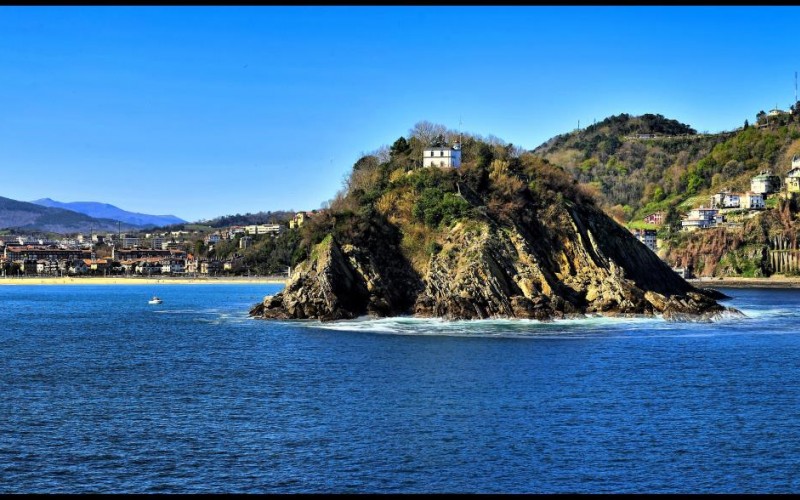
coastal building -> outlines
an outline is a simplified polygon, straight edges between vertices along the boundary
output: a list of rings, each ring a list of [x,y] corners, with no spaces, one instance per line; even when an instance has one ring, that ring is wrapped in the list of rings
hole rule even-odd
[[[792,158],[791,168],[787,174],[785,180],[786,190],[791,193],[800,192],[800,156],[796,155]]]
[[[127,235],[121,238],[121,245],[123,249],[129,249],[138,247],[140,244],[140,239],[137,237],[127,236]]]
[[[187,259],[186,258],[184,267],[185,273],[190,274],[194,274],[199,272],[199,260],[195,258],[192,254],[188,254]]]
[[[213,232],[215,233],[211,233],[204,238],[206,244],[213,244],[218,243],[221,239],[221,235],[217,232]]]
[[[650,229],[633,229],[631,232],[635,237],[649,248],[654,252],[658,251],[657,250],[656,230]]]
[[[673,267],[672,270],[678,274],[681,278],[688,279],[692,277],[692,273],[690,269],[686,267]]]
[[[759,193],[747,192],[742,196],[741,207],[742,208],[750,210],[757,209],[765,209],[765,201],[763,195]]]
[[[142,248],[117,250],[116,248],[112,248],[111,260],[137,260],[147,258],[165,259],[170,258],[174,258],[185,259],[185,253],[181,250],[170,250],[150,249]]]
[[[143,275],[148,275],[161,274],[162,268],[161,259],[156,257],[146,258],[140,259],[137,263],[135,267],[135,273]]]
[[[298,228],[302,226],[306,220],[310,218],[314,215],[313,212],[298,212],[294,217],[289,223],[289,228]]]
[[[664,221],[665,213],[662,211],[658,211],[648,215],[644,217],[644,222],[649,224],[658,225],[662,225]]]
[[[168,251],[179,250],[186,244],[184,241],[177,241],[173,239],[174,240],[166,241],[162,246],[162,250]]]
[[[61,249],[53,247],[33,245],[5,245],[2,256],[10,262],[36,261],[39,260],[66,260],[83,259],[90,255],[90,251],[79,249]]]
[[[111,264],[108,259],[84,259],[84,262],[90,271],[97,274],[106,272],[110,270]]]
[[[732,208],[739,208],[740,204],[740,196],[738,193],[734,193],[727,191],[722,191],[713,195],[711,204],[713,208],[723,209]]]
[[[763,195],[774,193],[779,191],[781,187],[780,182],[780,177],[779,177],[768,170],[760,171],[760,174],[751,179],[751,192]]]
[[[461,156],[460,143],[456,143],[452,146],[445,145],[441,142],[436,145],[423,149],[423,167],[431,167],[456,168],[461,165]]]
[[[216,274],[223,270],[223,263],[218,260],[201,260],[199,268],[201,274]]]
[[[68,265],[68,274],[75,275],[81,275],[86,274],[89,270],[89,265],[88,267],[83,259],[75,259],[77,260],[70,261]]]
[[[157,236],[153,236],[151,239],[151,249],[159,249],[159,250],[163,249],[164,244],[166,240],[165,239],[164,237]]]
[[[683,220],[681,221],[682,229],[689,231],[692,231],[698,229],[703,229],[715,226],[717,222],[718,209],[702,207],[691,210]]]
[[[276,235],[282,233],[282,226],[279,224],[262,224],[258,225],[249,225],[244,227],[244,233],[250,235],[271,234]],[[306,216],[302,219],[305,220]]]
[[[184,261],[185,260],[172,257],[173,258],[163,259],[160,261],[161,267],[161,274],[169,274],[173,275],[178,274],[183,274],[185,270]]]

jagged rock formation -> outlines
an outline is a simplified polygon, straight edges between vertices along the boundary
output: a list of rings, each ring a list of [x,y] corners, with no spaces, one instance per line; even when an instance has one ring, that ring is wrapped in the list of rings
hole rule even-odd
[[[514,220],[502,220],[485,214],[458,222],[450,228],[440,249],[431,255],[428,265],[420,272],[415,271],[400,251],[386,244],[386,251],[374,252],[338,241],[329,236],[315,247],[311,257],[298,266],[285,289],[252,308],[249,314],[261,318],[338,320],[367,315],[378,316],[411,315],[452,319],[523,318],[546,320],[573,314],[600,313],[608,315],[657,314],[672,320],[707,320],[727,310],[713,299],[722,297],[718,292],[697,289],[681,278],[645,246],[594,206],[565,201],[542,209],[526,205]],[[384,253],[394,251],[389,259]]]

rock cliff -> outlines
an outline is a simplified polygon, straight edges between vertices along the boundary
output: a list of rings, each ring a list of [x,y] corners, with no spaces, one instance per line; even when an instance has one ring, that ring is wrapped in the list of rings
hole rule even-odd
[[[644,245],[593,205],[563,199],[558,203],[547,204],[521,203],[511,217],[499,217],[486,210],[479,210],[442,230],[440,242],[431,252],[426,265],[415,267],[405,253],[390,241],[380,241],[367,248],[328,235],[295,270],[285,289],[252,308],[249,314],[261,318],[339,320],[366,315],[377,316],[410,315],[451,319],[518,318],[548,320],[575,314],[599,313],[606,315],[660,315],[669,320],[707,320],[727,310],[714,299],[724,297],[717,292],[697,289],[681,278]],[[485,200],[479,194],[458,191],[473,206]],[[394,225],[401,234],[406,228],[396,217]]]

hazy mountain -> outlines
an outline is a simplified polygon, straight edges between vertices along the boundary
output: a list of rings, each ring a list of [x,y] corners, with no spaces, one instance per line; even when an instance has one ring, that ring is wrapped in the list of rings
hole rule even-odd
[[[70,202],[68,203],[56,201],[49,198],[44,198],[30,202],[35,204],[47,207],[58,208],[69,210],[87,215],[91,217],[109,219],[138,226],[155,226],[159,227],[188,222],[173,215],[154,215],[131,212],[121,209],[113,205],[96,202]]]
[[[118,224],[117,220],[94,218],[84,214],[60,208],[45,207],[41,205],[0,197],[0,229],[16,229],[32,231],[54,232],[63,234],[76,232],[105,231],[129,230],[135,228],[128,223]]]

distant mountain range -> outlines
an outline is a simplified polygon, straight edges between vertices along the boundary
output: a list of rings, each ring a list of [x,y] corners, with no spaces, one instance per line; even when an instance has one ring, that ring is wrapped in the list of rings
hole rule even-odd
[[[18,201],[0,196],[0,229],[14,229],[26,231],[33,231],[50,232],[63,234],[96,231],[106,231],[129,230],[137,228],[127,223],[122,223],[116,220],[97,218],[73,211],[60,208],[47,207],[32,203]]]
[[[47,198],[30,202],[26,202],[0,197],[0,229],[13,229],[25,231],[33,231],[50,232],[63,234],[96,231],[107,231],[111,232],[137,230],[149,227],[160,227],[187,222],[173,215],[152,215],[129,212],[112,205],[94,202],[85,202],[63,203]]]
[[[44,207],[57,208],[69,210],[90,216],[90,217],[102,219],[109,219],[141,227],[152,226],[159,227],[177,224],[188,222],[173,215],[153,215],[140,213],[130,212],[109,204],[96,202],[70,202],[68,203],[56,201],[49,198],[44,198],[30,202]]]

